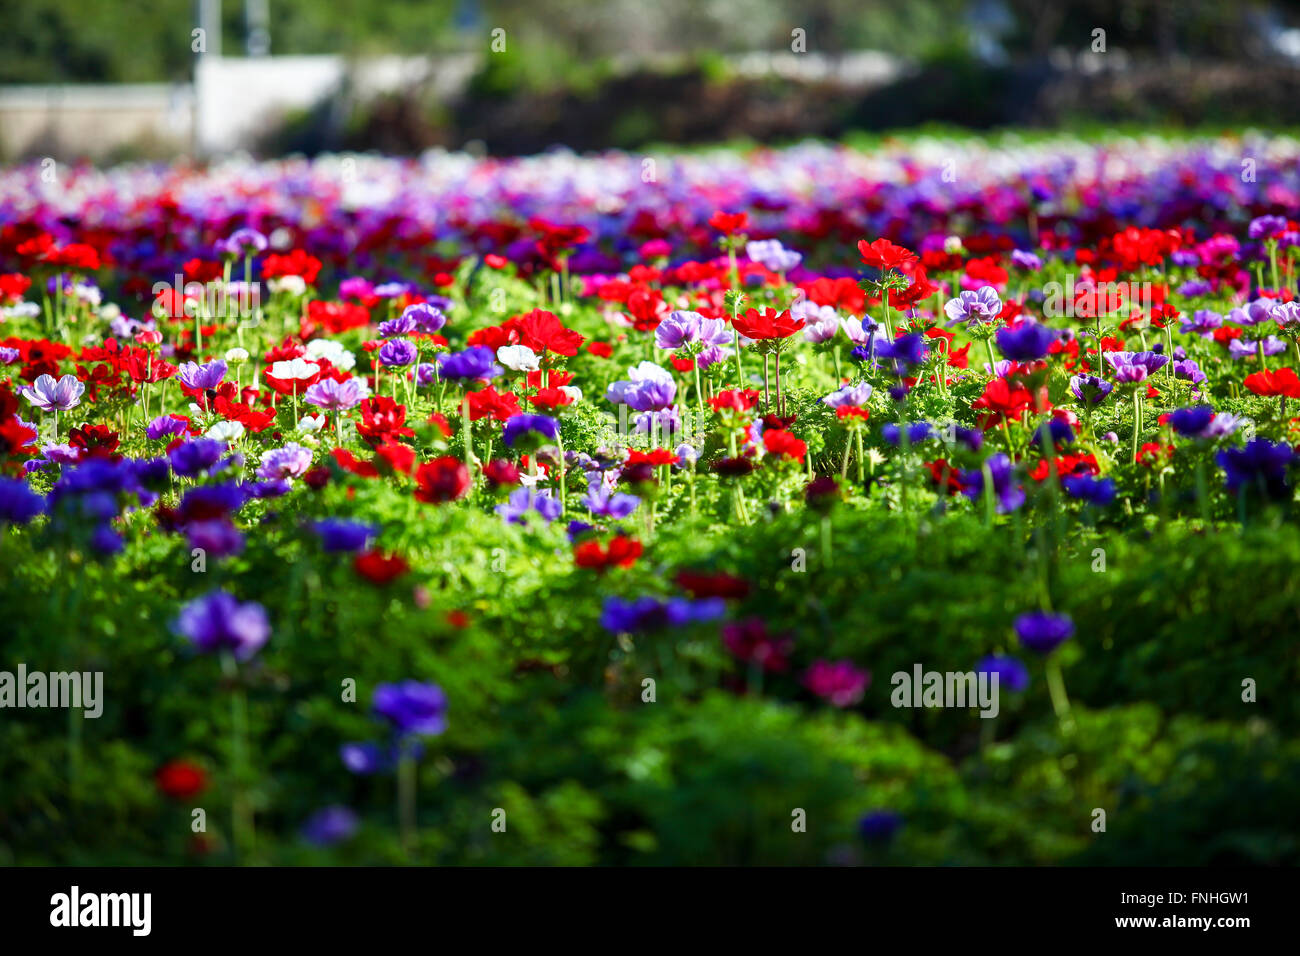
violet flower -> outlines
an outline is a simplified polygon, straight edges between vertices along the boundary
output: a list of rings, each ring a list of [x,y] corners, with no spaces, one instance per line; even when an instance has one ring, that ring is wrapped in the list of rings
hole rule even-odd
[[[86,386],[71,374],[66,374],[57,380],[47,374],[39,375],[33,384],[20,391],[29,402],[45,411],[66,411],[78,406]]]
[[[176,373],[177,379],[184,385],[191,389],[198,391],[204,391],[217,388],[223,379],[227,371],[227,364],[220,359],[201,365],[194,362],[181,363]]]
[[[270,628],[265,609],[256,602],[241,603],[226,591],[216,590],[183,606],[174,625],[176,631],[187,639],[202,653],[231,652],[237,660],[246,660],[258,651],[269,638]]]

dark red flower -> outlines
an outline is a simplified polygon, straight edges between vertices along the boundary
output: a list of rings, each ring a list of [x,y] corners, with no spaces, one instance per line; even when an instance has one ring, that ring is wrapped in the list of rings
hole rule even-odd
[[[418,485],[415,496],[418,500],[429,503],[441,504],[464,497],[470,491],[471,481],[469,471],[463,461],[451,456],[444,456],[419,465],[415,473],[415,478]]]
[[[206,789],[207,781],[206,773],[201,767],[183,760],[173,760],[160,767],[155,776],[156,786],[166,796],[174,799],[183,800],[194,796]]]
[[[484,477],[494,486],[512,486],[519,483],[520,475],[518,468],[511,462],[506,459],[497,459],[490,462],[483,470]]]
[[[742,579],[725,572],[700,572],[682,569],[676,576],[677,583],[694,598],[700,599],[713,597],[736,600],[744,599],[750,592],[750,585]]]

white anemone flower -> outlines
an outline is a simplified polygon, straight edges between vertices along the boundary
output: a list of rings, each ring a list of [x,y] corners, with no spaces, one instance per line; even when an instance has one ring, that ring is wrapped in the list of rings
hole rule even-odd
[[[503,365],[515,371],[531,372],[539,370],[540,366],[536,353],[529,347],[522,345],[508,345],[500,348],[497,353],[497,360]]]
[[[245,434],[245,428],[243,424],[237,421],[223,420],[215,424],[205,432],[205,437],[227,442],[236,442]]]

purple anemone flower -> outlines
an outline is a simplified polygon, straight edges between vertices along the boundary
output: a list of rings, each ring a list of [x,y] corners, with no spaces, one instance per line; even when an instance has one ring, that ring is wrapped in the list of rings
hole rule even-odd
[[[1094,375],[1076,375],[1071,378],[1070,387],[1072,394],[1082,403],[1086,405],[1100,405],[1113,390],[1113,384],[1106,380]]]
[[[717,620],[725,614],[725,602],[720,598],[712,598],[696,601],[680,598],[660,599],[648,596],[628,601],[612,595],[605,600],[600,620],[601,626],[612,633],[639,633],[679,628],[695,623],[704,623]]]
[[[1267,497],[1279,500],[1289,500],[1291,492],[1288,470],[1295,457],[1295,453],[1290,446],[1284,443],[1273,443],[1260,437],[1251,441],[1241,448],[1231,448],[1220,451],[1215,459],[1225,472],[1225,483],[1228,490],[1239,493],[1243,489],[1260,489]]]
[[[988,655],[976,664],[977,673],[997,675],[999,689],[1005,689],[1014,693],[1020,693],[1027,689],[1030,681],[1029,669],[1019,659],[1010,656]]]
[[[975,325],[993,321],[1000,315],[1003,305],[995,289],[991,286],[984,286],[979,289],[963,291],[945,304],[944,311],[950,320],[949,326],[964,322]]]
[[[356,552],[365,549],[378,532],[378,526],[366,522],[340,518],[327,518],[314,522],[312,529],[320,539],[324,551],[333,553],[342,552]]]
[[[414,363],[418,357],[418,350],[414,343],[406,339],[396,338],[386,342],[378,351],[378,359],[381,364],[387,367],[405,367]]]
[[[1179,331],[1183,334],[1194,334],[1204,338],[1210,337],[1214,331],[1222,326],[1224,319],[1221,314],[1207,309],[1196,309],[1192,316],[1182,316]]]
[[[307,402],[319,408],[329,411],[340,411],[350,409],[360,404],[365,397],[365,392],[356,379],[350,378],[342,382],[331,379],[324,379],[307,388],[304,395]]]
[[[190,549],[201,549],[207,557],[222,558],[239,554],[244,550],[244,536],[232,523],[222,517],[212,520],[194,521],[184,527]]]
[[[1061,615],[1040,611],[1035,611],[1018,616],[1013,624],[1020,643],[1029,650],[1045,656],[1050,654],[1074,634],[1074,624],[1068,615]]]
[[[26,524],[45,510],[45,499],[39,494],[32,490],[23,479],[0,477],[0,524]]]
[[[1115,370],[1117,380],[1121,383],[1137,383],[1145,380],[1170,361],[1169,357],[1153,351],[1134,352],[1118,351],[1105,353],[1105,358]]]
[[[353,836],[359,826],[356,814],[345,806],[330,806],[317,811],[304,824],[301,830],[301,835],[306,842],[321,847],[331,846],[346,841]]]
[[[676,396],[676,383],[671,373],[651,362],[644,361],[629,371],[629,379],[614,382],[608,388],[605,395],[607,400],[617,404],[626,404],[634,410],[642,413],[662,410],[672,405]]]
[[[402,316],[380,323],[378,327],[378,334],[384,338],[393,338],[409,334],[417,330],[416,320],[404,314]]]
[[[241,603],[226,591],[216,590],[183,606],[175,623],[175,629],[203,653],[231,652],[238,660],[246,660],[258,651],[269,638],[270,628],[265,609],[256,602]]]
[[[256,473],[258,477],[267,480],[299,478],[310,469],[312,458],[312,450],[292,441],[281,448],[269,450],[263,454],[260,465]]]
[[[86,386],[71,374],[66,374],[57,380],[47,374],[39,375],[33,384],[20,391],[29,402],[45,411],[66,411],[78,406]]]
[[[697,311],[673,311],[668,314],[655,329],[655,339],[657,347],[667,350],[674,350],[699,341],[702,317]]]
[[[989,458],[986,463],[987,470],[992,479],[993,492],[997,502],[997,512],[1006,514],[1015,511],[1023,505],[1026,499],[1025,492],[1015,477],[1013,464],[1005,454],[999,453]],[[962,475],[963,493],[974,502],[980,501],[985,489],[985,468],[966,470]]]
[[[437,684],[408,680],[397,684],[381,684],[376,687],[373,699],[373,709],[376,714],[389,722],[399,737],[439,735],[446,730],[447,697]]]
[[[1036,254],[1032,252],[1018,249],[1012,251],[1010,258],[1013,264],[1021,268],[1032,271],[1039,271],[1043,266],[1042,259]]]
[[[252,255],[266,251],[269,246],[269,241],[263,233],[251,228],[239,228],[224,240],[219,240],[215,245],[215,250],[218,254],[235,258]]]
[[[513,448],[515,444],[527,435],[536,436],[543,440],[552,441],[558,440],[559,425],[557,420],[546,415],[526,413],[510,417],[506,422],[503,431],[503,440],[506,445]]]
[[[202,365],[194,362],[187,362],[180,365],[177,371],[176,376],[182,384],[195,391],[204,391],[217,388],[223,379],[227,371],[227,364],[219,359]]]
[[[183,419],[168,415],[162,415],[152,420],[146,427],[146,437],[151,440],[159,440],[172,437],[186,432],[188,425]]]
[[[1188,358],[1174,361],[1172,368],[1176,379],[1190,381],[1194,386],[1206,380],[1206,376],[1195,359]]]
[[[178,445],[168,453],[168,457],[176,474],[182,477],[193,477],[206,471],[211,472],[218,463],[226,448],[226,444],[215,439],[197,438]]]
[[[401,318],[410,320],[416,330],[427,333],[435,333],[445,326],[447,318],[442,310],[430,302],[410,304],[404,309]]]
[[[1002,328],[996,334],[996,342],[999,349],[1007,359],[1020,362],[1036,361],[1047,355],[1050,347],[1059,337],[1060,332],[1034,321],[1026,321],[1014,328]]]
[[[1248,237],[1252,239],[1267,239],[1287,230],[1288,222],[1284,217],[1276,215],[1265,215],[1253,219],[1248,226]]]
[[[873,391],[872,385],[866,382],[855,385],[845,385],[829,395],[824,397],[820,400],[828,406],[834,408],[849,406],[865,406]]]
[[[633,495],[617,492],[605,486],[598,477],[590,484],[588,494],[581,499],[581,503],[589,509],[592,514],[614,520],[621,520],[632,514],[640,503],[640,498]]]
[[[495,355],[492,349],[484,346],[472,346],[459,353],[441,354],[437,359],[442,377],[446,379],[472,380],[491,379],[503,374],[504,370],[495,360]]]
[[[536,511],[548,524],[561,516],[562,510],[561,502],[553,496],[549,489],[537,490],[522,485],[513,491],[505,502],[497,506],[496,511],[510,524],[524,524],[528,513]]]

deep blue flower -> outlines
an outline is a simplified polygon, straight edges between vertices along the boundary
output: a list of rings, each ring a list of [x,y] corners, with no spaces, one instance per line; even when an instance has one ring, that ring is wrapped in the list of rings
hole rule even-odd
[[[312,844],[323,847],[330,846],[347,840],[354,834],[358,826],[357,815],[347,807],[339,806],[330,806],[317,811],[304,824],[301,831],[302,838]]]
[[[577,519],[570,521],[566,528],[566,534],[571,543],[575,542],[584,535],[594,530],[594,525]]]
[[[1020,693],[1027,689],[1030,680],[1028,667],[1016,657],[996,655],[989,655],[979,661],[976,666],[977,673],[997,674],[999,689],[1005,689],[1014,693]]]
[[[1075,439],[1074,433],[1067,422],[1053,418],[1047,424],[1053,447],[1072,443]],[[1043,438],[1041,424],[1030,440],[1035,444],[1041,445]]]
[[[168,487],[171,470],[170,461],[164,457],[151,458],[131,461],[129,467],[133,483],[139,488],[154,491],[162,491]]]
[[[1047,355],[1050,347],[1059,337],[1060,333],[1056,330],[1034,321],[1025,321],[1015,328],[1002,328],[996,334],[996,342],[1000,351],[1007,359],[1020,362],[1036,361]]]
[[[191,522],[185,529],[190,549],[201,549],[207,557],[222,558],[242,553],[244,546],[244,538],[241,532],[226,519],[217,519]]]
[[[1099,478],[1089,475],[1064,476],[1061,480],[1062,488],[1069,496],[1103,508],[1113,502],[1116,496],[1116,485],[1113,478]]]
[[[373,708],[376,714],[389,722],[399,737],[414,735],[433,736],[441,734],[446,729],[447,697],[437,684],[408,680],[397,684],[381,684],[376,687],[373,700]]]
[[[896,364],[895,369],[900,374],[907,368],[921,363],[929,352],[923,336],[919,333],[912,333],[898,337],[893,342],[883,341],[876,343],[876,358],[883,360],[893,360]]]
[[[964,445],[972,451],[979,451],[982,446],[984,435],[983,431],[979,429],[968,429],[955,424],[946,429],[949,440],[955,443]]]
[[[170,451],[168,457],[176,474],[183,477],[193,477],[203,472],[212,470],[226,449],[225,444],[217,439],[197,438],[181,444]]]
[[[1171,413],[1169,420],[1170,425],[1178,434],[1188,437],[1202,437],[1213,421],[1215,413],[1213,407],[1201,405],[1189,408],[1180,408]]]
[[[858,830],[861,838],[870,843],[882,844],[890,842],[901,828],[903,824],[903,819],[901,815],[891,810],[874,810],[864,815],[859,821]]]
[[[496,511],[510,524],[524,524],[528,513],[536,512],[549,524],[561,515],[563,508],[558,498],[554,497],[550,489],[537,490],[522,485],[513,491],[505,502],[497,506]]]
[[[340,757],[346,769],[355,774],[368,775],[386,769],[390,764],[388,756],[379,745],[371,742],[359,743],[344,743],[340,748]]]
[[[1016,510],[1023,505],[1026,499],[1025,492],[1015,477],[1013,464],[1005,454],[1000,453],[990,457],[986,463],[997,501],[997,509],[999,513],[1009,513]],[[962,474],[963,493],[974,502],[979,502],[984,492],[985,477],[983,468],[965,470]]]
[[[606,599],[600,620],[601,626],[612,633],[637,633],[683,627],[695,623],[702,623],[719,619],[725,612],[725,603],[722,599],[712,598],[696,601],[679,598],[659,599],[651,596],[647,596],[628,601],[612,595]]]
[[[1228,490],[1238,492],[1244,487],[1260,488],[1268,497],[1284,500],[1291,496],[1288,469],[1295,456],[1290,446],[1283,443],[1275,444],[1265,439],[1256,439],[1249,442],[1242,448],[1232,448],[1221,451],[1216,455],[1216,461],[1225,471],[1225,483]]]
[[[92,549],[101,555],[108,556],[116,554],[123,550],[124,544],[120,534],[107,522],[97,525],[91,536],[90,543]]]
[[[908,423],[906,433],[909,444],[916,444],[929,438],[933,430],[929,422],[919,421]],[[902,426],[898,423],[889,423],[882,426],[882,438],[891,445],[899,445],[902,437]]]
[[[495,355],[492,349],[484,346],[473,346],[458,353],[442,354],[438,356],[441,377],[445,379],[477,380],[494,378],[502,374],[505,370],[495,362]]]
[[[26,524],[45,509],[45,499],[39,494],[33,491],[24,480],[0,477],[0,523],[17,524]]]
[[[264,608],[255,602],[239,603],[235,597],[224,591],[216,590],[183,606],[174,625],[175,630],[190,641],[202,653],[231,651],[237,659],[248,659],[265,644],[270,634],[270,627]]]
[[[1074,625],[1069,616],[1053,614],[1041,611],[1035,611],[1018,616],[1013,625],[1021,644],[1027,649],[1043,655],[1049,655],[1074,634]]]
[[[378,526],[369,523],[350,519],[334,518],[327,518],[313,523],[312,529],[320,538],[323,549],[327,552],[353,552],[363,550],[378,532]]]
[[[512,447],[523,437],[529,433],[534,433],[545,440],[554,441],[558,438],[559,430],[559,425],[557,420],[548,416],[539,414],[521,414],[513,416],[506,421],[503,432],[503,440],[507,446]]]

